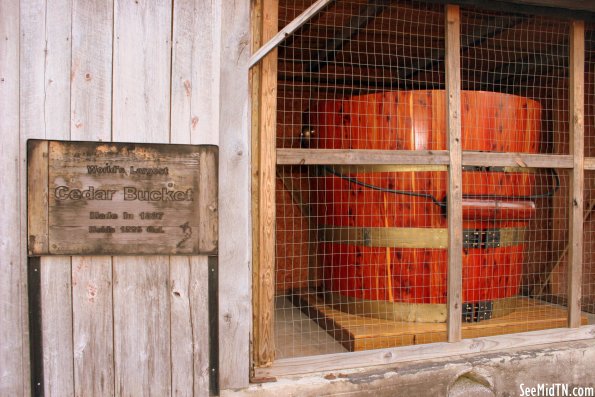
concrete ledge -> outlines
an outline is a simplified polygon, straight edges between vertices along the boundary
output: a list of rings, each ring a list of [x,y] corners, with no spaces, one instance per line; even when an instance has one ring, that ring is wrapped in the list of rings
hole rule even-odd
[[[463,395],[490,396],[521,396],[520,384],[526,387],[533,387],[540,383],[550,384],[557,383],[569,384],[570,388],[574,386],[595,387],[595,339],[535,346],[528,348],[462,356],[454,356],[448,359],[430,360],[330,373],[321,373],[281,378],[274,382],[250,385],[247,389],[222,391],[221,396],[248,396],[271,397],[286,396],[315,397],[327,395],[382,397],[387,396],[454,396]]]

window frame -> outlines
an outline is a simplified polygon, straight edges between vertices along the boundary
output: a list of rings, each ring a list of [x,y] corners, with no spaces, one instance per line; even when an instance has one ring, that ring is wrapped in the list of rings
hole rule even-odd
[[[252,48],[256,50],[250,61],[252,150],[253,323],[251,376],[253,380],[312,372],[330,371],[491,351],[550,343],[595,338],[595,325],[581,326],[581,291],[583,260],[583,236],[584,176],[586,170],[595,170],[595,158],[584,158],[584,107],[585,21],[570,20],[569,48],[569,79],[570,151],[568,155],[545,154],[493,153],[461,151],[460,6],[445,4],[446,76],[448,150],[430,152],[303,149],[276,149],[277,54],[276,48],[284,39],[328,4],[330,0],[319,0],[278,33],[278,0],[252,0]],[[275,278],[275,166],[295,164],[405,164],[418,165],[439,164],[448,166],[448,196],[456,198],[448,202],[449,237],[447,342],[364,351],[274,360],[273,322]],[[568,202],[569,212],[568,328],[562,328],[469,339],[461,339],[462,281],[462,166],[520,166],[568,169],[571,174]]]

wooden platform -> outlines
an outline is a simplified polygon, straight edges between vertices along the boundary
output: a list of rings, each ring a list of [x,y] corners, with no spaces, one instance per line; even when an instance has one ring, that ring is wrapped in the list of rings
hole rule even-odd
[[[349,314],[335,309],[325,304],[320,295],[313,291],[301,290],[293,293],[293,303],[349,351],[355,351],[438,342],[443,342],[447,340],[446,323],[431,323],[397,322]],[[567,310],[563,307],[524,297],[519,297],[516,302],[518,309],[512,313],[501,317],[476,323],[462,323],[462,338],[471,338],[524,332],[563,327],[567,326]],[[585,326],[588,322],[586,316],[582,316],[581,321]]]

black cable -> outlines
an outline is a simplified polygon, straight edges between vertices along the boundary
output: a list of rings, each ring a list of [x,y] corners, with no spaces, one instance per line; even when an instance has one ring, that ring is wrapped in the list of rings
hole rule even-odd
[[[374,190],[388,193],[408,196],[425,198],[430,200],[436,205],[440,207],[446,207],[446,203],[438,200],[432,195],[428,193],[422,193],[407,191],[391,189],[381,187],[363,182],[355,178],[345,176],[332,168],[327,166],[321,167],[327,172],[347,181],[354,184]]]
[[[355,178],[346,176],[328,166],[322,166],[323,170],[342,179],[354,184],[374,190],[393,194],[430,199],[434,204],[443,209],[446,208],[446,200],[440,201],[430,193],[422,193],[400,190],[385,188],[363,182]],[[462,198],[475,198],[509,200],[531,200],[550,197],[554,195],[559,190],[560,184],[560,179],[558,174],[555,169],[548,169],[553,175],[555,179],[555,187],[542,194],[538,194],[525,196],[514,196],[492,195],[487,194],[483,195],[465,194]]]

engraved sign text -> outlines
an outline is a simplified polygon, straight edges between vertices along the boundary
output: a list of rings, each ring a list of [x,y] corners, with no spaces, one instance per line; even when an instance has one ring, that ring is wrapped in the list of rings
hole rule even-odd
[[[211,146],[42,141],[28,141],[29,167],[29,250],[31,254],[89,255],[182,254],[215,253],[217,248],[217,147]]]

